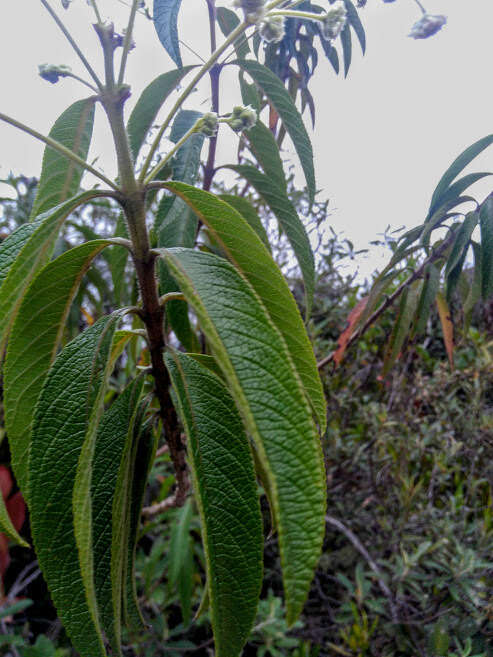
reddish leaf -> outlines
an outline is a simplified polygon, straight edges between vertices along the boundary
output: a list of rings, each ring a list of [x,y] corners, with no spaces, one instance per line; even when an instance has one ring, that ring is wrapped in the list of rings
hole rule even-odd
[[[451,368],[454,367],[453,357],[454,343],[454,328],[448,305],[444,297],[441,293],[438,293],[436,297],[437,306],[443,334],[446,349],[448,358]]]
[[[339,337],[337,349],[334,353],[333,358],[334,363],[338,366],[342,360],[344,354],[355,327],[361,316],[366,306],[369,297],[363,297],[351,311],[349,315],[348,315],[346,327]]]
[[[11,473],[7,467],[3,465],[0,465],[0,491],[4,499],[8,499],[7,498],[12,488],[13,484]]]
[[[279,117],[278,113],[272,105],[269,105],[269,128],[275,135]]]
[[[26,505],[20,491],[17,491],[6,503],[7,511],[14,526],[16,531],[20,531],[24,523],[26,514]]]
[[[10,557],[8,549],[8,540],[5,534],[0,534],[0,582],[3,583],[3,578],[6,571],[10,563]]]

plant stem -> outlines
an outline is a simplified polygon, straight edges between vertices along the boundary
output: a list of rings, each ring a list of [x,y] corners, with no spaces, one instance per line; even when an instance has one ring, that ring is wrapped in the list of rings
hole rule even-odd
[[[191,136],[197,132],[197,121],[183,136],[173,147],[160,162],[158,162],[148,175],[144,182],[145,185],[151,182],[162,169],[171,159],[179,149]]]
[[[90,0],[90,3],[94,11],[96,18],[97,22],[101,24],[103,22],[100,14],[98,9],[96,0]]]
[[[425,14],[427,13],[426,10],[420,1],[421,0],[415,0],[416,3],[424,15]]]
[[[174,117],[177,111],[193,90],[198,82],[202,79],[204,75],[210,71],[221,55],[251,24],[242,21],[230,34],[220,47],[216,50],[207,61],[200,69],[181,94],[173,106],[158,132],[151,146],[150,151],[143,165],[139,178],[139,182],[143,182],[145,179],[155,153],[159,145],[165,131]]]
[[[215,159],[217,147],[217,134],[209,140],[209,145],[208,156],[204,171],[203,189],[209,191],[211,187],[215,171]],[[221,71],[221,67],[216,65],[211,68],[209,73],[211,82],[212,111],[219,115],[219,82]],[[211,53],[217,50],[216,38],[216,13],[215,0],[207,0],[210,29],[210,33]]]
[[[74,79],[80,82],[87,87],[92,91],[97,94],[99,91],[96,87],[92,85],[81,77],[77,75],[70,72],[71,73],[65,73],[63,77],[69,77]]]
[[[278,16],[299,18],[303,18],[305,19],[322,21],[325,15],[321,14],[315,14],[310,12],[294,11],[288,10],[284,11],[283,9],[279,11],[274,11],[269,13],[269,16]]]
[[[49,13],[69,42],[95,83],[99,91],[103,91],[103,85],[99,78],[90,64],[67,29],[64,24],[48,3],[47,0],[40,0],[43,5]]]
[[[1,120],[21,130],[43,142],[69,159],[87,170],[97,177],[114,190],[119,191],[119,187],[105,176],[72,151],[60,143],[48,136],[42,134],[26,125],[7,115],[0,112],[0,120]]]
[[[133,0],[128,23],[125,35],[118,79],[118,85],[123,84],[124,78],[127,59],[132,43],[132,37],[136,14],[139,2],[139,0]]]

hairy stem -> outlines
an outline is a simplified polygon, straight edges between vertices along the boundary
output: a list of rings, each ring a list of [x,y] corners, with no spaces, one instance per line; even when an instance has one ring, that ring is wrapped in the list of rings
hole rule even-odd
[[[203,189],[209,191],[211,187],[213,178],[215,171],[215,159],[217,147],[217,134],[209,140],[209,145],[208,156],[204,171]],[[211,84],[212,111],[219,115],[219,82],[221,70],[221,66],[215,65],[209,72]],[[216,15],[215,0],[208,0],[208,8],[210,31],[211,52],[215,52],[217,48],[216,39]]]
[[[162,160],[158,162],[154,168],[151,171],[144,182],[144,184],[147,184],[153,180],[157,175],[172,158],[181,147],[191,136],[197,132],[197,121],[183,136],[173,147],[166,155]]]
[[[230,34],[220,47],[215,50],[215,51],[207,61],[199,70],[181,94],[173,106],[165,120],[161,126],[152,144],[148,155],[144,163],[139,179],[141,183],[146,179],[146,175],[152,162],[152,160],[158,148],[165,131],[170,124],[176,113],[183,103],[194,89],[198,82],[210,71],[221,55],[251,24],[242,21]]]
[[[132,44],[132,37],[136,14],[139,3],[139,0],[133,0],[128,23],[126,31],[123,46],[123,51],[121,59],[119,74],[118,79],[118,84],[121,85],[123,83],[128,54],[131,48]]]
[[[40,0],[43,5],[49,13],[59,28],[67,39],[79,58],[94,81],[99,91],[103,91],[103,84],[73,38],[61,20],[46,0]]]
[[[114,190],[119,191],[119,187],[105,176],[94,168],[75,153],[57,141],[48,136],[42,134],[30,127],[5,114],[0,112],[0,120],[1,120],[29,134],[49,146],[85,169],[104,182]]]

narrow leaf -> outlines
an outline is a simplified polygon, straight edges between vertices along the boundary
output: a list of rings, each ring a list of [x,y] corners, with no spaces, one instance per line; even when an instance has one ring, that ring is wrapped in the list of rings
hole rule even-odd
[[[216,256],[187,249],[163,251],[163,255],[185,296],[194,309],[214,355],[223,372],[247,431],[256,444],[261,459],[271,478],[275,516],[278,527],[288,623],[292,624],[301,612],[320,552],[324,530],[325,496],[325,475],[320,443],[302,387],[282,336],[272,323],[254,290],[227,261]]]
[[[31,219],[57,206],[78,193],[83,172],[83,168],[60,153],[47,146],[44,153],[41,174],[31,214]],[[49,136],[69,149],[81,158],[86,160],[92,136],[95,107],[95,97],[76,102],[72,105],[58,118],[49,134]]]
[[[12,459],[12,466],[19,485],[25,497],[29,501],[28,461],[31,427],[36,404],[48,371],[56,355],[62,339],[67,316],[80,282],[94,259],[112,241],[99,240],[83,244],[63,254],[43,268],[34,280],[23,301],[13,328],[8,347],[4,370],[5,419]]]
[[[347,22],[342,31],[340,35],[342,47],[343,54],[344,70],[344,76],[347,77],[350,67],[352,59],[352,43],[350,27],[349,23]]]
[[[29,544],[19,535],[18,531],[14,525],[7,508],[4,495],[0,494],[0,531],[17,544],[23,547],[29,548]]]
[[[368,297],[366,296],[361,299],[358,302],[348,315],[347,320],[346,327],[340,335],[337,342],[337,349],[335,350],[333,359],[337,367],[341,363],[349,341],[364,311],[368,301]]]
[[[430,210],[436,206],[438,201],[443,195],[449,187],[453,181],[467,165],[493,142],[493,135],[489,135],[481,139],[476,142],[461,153],[443,175],[438,184],[433,194],[430,206]]]
[[[277,143],[271,131],[262,122],[258,121],[255,125],[245,133],[250,149],[265,173],[271,180],[274,187],[286,190],[287,186],[282,163]]]
[[[203,224],[207,226],[217,243],[222,247],[239,272],[249,281],[262,301],[271,319],[284,338],[290,354],[311,404],[322,432],[326,429],[326,406],[324,394],[312,348],[296,303],[278,267],[252,227],[248,225],[238,212],[212,194],[180,183],[168,183],[166,187],[182,198],[200,218]]]
[[[236,210],[250,226],[261,240],[267,249],[271,251],[267,233],[262,223],[256,210],[248,200],[240,196],[228,194],[220,194],[218,197]]]
[[[24,245],[39,225],[37,222],[30,222],[21,225],[4,240],[0,244],[0,288],[8,274],[11,267]]]
[[[405,341],[409,337],[411,324],[415,316],[423,285],[423,281],[418,280],[405,290],[401,297],[398,315],[396,319],[385,355],[382,373],[384,377],[390,370],[399,356]]]
[[[297,151],[306,179],[310,202],[313,202],[316,190],[313,160],[313,152],[311,142],[300,114],[289,94],[277,76],[266,67],[255,61],[249,60],[237,60],[236,62],[255,82],[259,86],[279,115]]]
[[[450,366],[453,370],[454,364],[453,358],[454,344],[454,329],[448,305],[442,293],[438,291],[436,298],[437,307],[447,354]]]
[[[476,182],[492,174],[485,172],[479,173],[471,173],[461,178],[450,186],[436,201],[434,205],[430,208],[429,217],[442,205],[448,205],[451,201],[459,199],[463,192]]]
[[[50,259],[59,231],[69,214],[76,208],[101,193],[94,191],[81,193],[82,194],[45,213],[35,222],[36,227],[24,243],[2,284],[0,288],[0,359],[4,351],[9,332],[15,319],[24,294],[37,271]]]
[[[154,0],[153,11],[153,15],[154,25],[160,41],[169,55],[178,67],[182,68],[182,61],[180,51],[177,23],[181,0]]]
[[[218,24],[224,36],[228,36],[238,25],[240,21],[236,13],[230,9],[223,7],[217,7],[216,12]],[[236,54],[239,59],[244,59],[250,51],[250,49],[247,38],[243,35],[238,41],[234,43]]]
[[[425,331],[431,308],[434,302],[440,286],[440,268],[434,264],[430,264],[427,268],[424,277],[424,283],[416,314],[414,333],[416,335],[421,335]]]
[[[31,501],[31,521],[33,537],[39,562],[61,620],[77,651],[84,657],[106,657],[94,600],[88,599],[84,580],[90,573],[83,572],[75,537],[72,497],[78,462],[90,421],[93,417],[94,405],[103,384],[103,374],[111,352],[112,337],[119,319],[118,315],[104,317],[70,343],[59,355],[47,377],[36,409],[29,462]]]
[[[347,15],[349,23],[354,30],[360,43],[361,48],[363,54],[365,54],[366,48],[366,37],[364,28],[359,17],[359,15],[351,0],[345,0]]]
[[[217,657],[235,657],[239,655],[254,623],[262,579],[262,525],[251,452],[239,416],[232,399],[223,383],[219,378],[190,358],[177,352],[172,352],[165,357],[178,402],[178,407],[188,438],[188,455],[193,478],[194,490],[201,518],[202,536],[206,558],[207,577],[211,616]]]
[[[127,129],[131,150],[134,160],[137,160],[138,155],[147,135],[153,124],[161,107],[169,96],[176,88],[184,77],[195,67],[193,66],[188,66],[167,72],[159,76],[145,88],[138,100],[131,114],[127,125]]]
[[[294,206],[283,189],[273,185],[268,177],[253,166],[247,165],[231,165],[230,168],[245,178],[255,189],[274,213],[287,237],[297,259],[302,273],[305,289],[306,316],[309,317],[312,305],[315,282],[315,268],[313,254],[307,232],[296,211]]]
[[[493,295],[493,195],[490,195],[483,203],[480,210],[481,249],[481,265],[482,295],[483,299],[487,299]]]

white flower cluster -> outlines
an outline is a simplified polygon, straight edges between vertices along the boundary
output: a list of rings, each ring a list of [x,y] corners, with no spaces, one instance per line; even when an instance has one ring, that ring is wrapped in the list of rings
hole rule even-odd
[[[343,0],[337,0],[331,7],[327,13],[322,19],[322,33],[325,38],[329,40],[333,40],[337,38],[346,25],[347,17],[347,12],[345,4]]]
[[[446,16],[442,15],[434,15],[425,13],[413,26],[409,36],[415,39],[424,39],[435,34],[446,24],[447,20]]]
[[[41,78],[53,84],[57,83],[61,77],[65,77],[70,75],[72,71],[70,67],[65,65],[42,64],[38,66],[38,71]]]
[[[267,16],[264,21],[260,24],[259,32],[262,39],[269,43],[278,43],[284,38],[285,32],[285,26],[284,24],[285,20],[283,16]]]
[[[227,122],[235,132],[240,132],[244,130],[248,130],[256,124],[257,120],[257,112],[249,105],[245,106],[235,106]]]
[[[217,113],[213,112],[206,112],[199,120],[196,125],[196,131],[210,138],[216,136],[218,128],[218,117]]]

